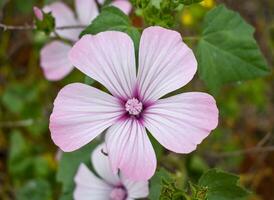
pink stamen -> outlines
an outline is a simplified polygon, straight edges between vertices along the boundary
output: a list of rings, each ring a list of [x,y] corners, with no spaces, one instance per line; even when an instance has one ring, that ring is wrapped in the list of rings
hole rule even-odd
[[[126,103],[125,106],[126,112],[127,110],[129,114],[134,115],[139,115],[141,112],[143,108],[143,106],[141,102],[137,99],[135,98],[131,98],[133,99],[129,99]]]
[[[127,193],[126,193],[125,189],[121,188],[114,188],[111,193],[110,196],[111,200],[125,200],[126,198]]]

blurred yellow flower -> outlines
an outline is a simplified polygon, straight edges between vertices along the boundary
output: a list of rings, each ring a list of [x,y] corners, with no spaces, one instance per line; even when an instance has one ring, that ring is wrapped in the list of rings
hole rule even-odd
[[[215,0],[204,0],[200,3],[203,7],[207,8],[211,8],[215,6]]]
[[[181,18],[181,22],[182,24],[187,26],[192,25],[194,20],[193,21],[193,17],[191,13],[187,10],[186,10],[182,13]]]

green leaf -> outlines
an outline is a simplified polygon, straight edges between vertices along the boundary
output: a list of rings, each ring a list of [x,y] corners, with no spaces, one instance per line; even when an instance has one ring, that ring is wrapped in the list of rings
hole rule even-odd
[[[176,183],[169,173],[164,169],[162,167],[161,169],[157,171],[150,181],[150,191],[149,196],[148,198],[152,200],[156,199],[159,200],[183,200],[187,199],[187,194],[182,190],[177,188]]]
[[[92,165],[91,164],[90,156],[94,148],[97,146],[98,142],[96,141],[92,141],[92,142],[80,149],[76,151],[67,153],[63,153],[60,162],[57,174],[57,181],[62,183],[63,187],[63,194],[62,198],[65,199],[69,199],[68,197],[72,196],[74,185],[74,177],[80,164],[80,163],[84,163],[88,166]]]
[[[198,184],[201,188],[200,191],[206,191],[207,200],[242,200],[247,198],[249,194],[250,193],[240,186],[238,184],[239,177],[235,175],[220,171],[215,169],[211,169],[203,175],[200,179]]]
[[[144,0],[143,1],[137,0],[132,0],[131,2],[135,8],[135,13],[143,18],[146,25],[146,26],[157,25],[164,27],[170,28],[175,26],[177,20],[175,19],[177,15],[175,14],[179,11],[182,10],[183,6],[178,0],[177,1],[173,0],[150,0],[152,1]]]
[[[164,151],[164,149],[162,145],[151,135],[151,133],[148,134],[151,144],[153,145],[153,148],[155,152],[158,162],[159,161],[163,155]]]
[[[30,147],[23,137],[19,131],[15,130],[16,131],[11,132],[10,141],[10,150],[8,158],[8,168],[9,172],[13,178],[19,179],[23,177],[24,178],[28,176],[25,172],[26,172],[32,167],[32,163],[33,161],[30,157]]]
[[[37,100],[39,94],[37,90],[38,90],[37,85],[36,87],[32,85],[22,84],[18,84],[10,83],[10,84],[5,90],[1,100],[6,108],[10,111],[15,113],[19,113],[23,111],[26,106],[27,103],[32,103],[36,100]]]
[[[157,9],[160,9],[160,7],[162,0],[151,0],[151,5],[155,6]]]
[[[85,76],[84,83],[88,85],[91,85],[95,82],[94,79],[90,78],[89,76]]]
[[[201,2],[204,0],[180,0],[179,2],[185,5],[189,5]]]
[[[44,1],[43,5],[47,5],[54,2],[56,0],[44,0]]]
[[[29,147],[26,142],[24,138],[18,130],[15,130],[10,133],[10,146],[9,157],[9,161],[15,161],[19,158],[23,156],[23,157],[29,154]]]
[[[156,171],[156,172],[152,178],[151,177],[150,184],[150,188],[149,199],[154,200],[155,198],[155,200],[160,198],[162,189],[163,189],[164,183],[164,181],[169,182],[167,181],[171,181],[171,178],[168,172],[162,168],[160,170]]]
[[[81,36],[85,35],[86,34],[94,34],[92,35],[105,31],[109,31],[111,30],[124,32],[128,34],[132,39],[133,40],[136,52],[137,52],[139,46],[140,34],[137,28],[133,27],[127,15],[126,15],[119,9],[115,7],[111,6],[103,8],[101,12],[93,21],[80,35]]]
[[[202,36],[198,44],[197,53],[199,68],[199,75],[205,82],[211,91],[217,92],[223,84],[238,81],[247,80],[267,75],[269,73],[269,69],[265,60],[253,36],[254,32],[254,28],[243,20],[244,19],[237,13],[227,9],[225,6],[221,5],[207,13],[205,18]]]
[[[53,172],[49,162],[44,155],[39,155],[37,151],[33,145],[34,145],[30,140],[26,140],[20,132],[15,130],[10,133],[10,145],[9,149],[10,149],[8,157],[8,170],[13,182],[16,184],[19,183],[19,186],[25,179],[36,178],[46,178],[50,176],[52,172]]]
[[[51,191],[50,184],[47,182],[43,180],[34,180],[30,181],[19,190],[16,194],[16,199],[21,200],[50,200],[52,192]]]
[[[73,200],[73,192],[69,192],[69,193],[64,194],[58,199],[61,200]]]

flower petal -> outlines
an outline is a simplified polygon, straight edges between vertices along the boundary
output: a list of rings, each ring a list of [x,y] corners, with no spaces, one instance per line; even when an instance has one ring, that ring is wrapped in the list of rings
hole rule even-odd
[[[105,32],[102,32],[94,36],[90,35],[86,35],[81,38],[74,46],[70,52],[69,57],[71,63],[81,71],[92,78],[98,81],[102,84],[115,96],[121,98],[128,98],[132,96],[133,91],[136,79],[136,72],[134,50],[133,42],[127,34],[121,32],[113,31],[109,31]]]
[[[208,136],[211,130],[215,129],[218,123],[218,110],[214,98],[206,93],[194,92],[185,93],[157,101],[158,102],[147,109],[144,118],[146,128],[150,131],[153,136],[165,147],[170,150],[179,153],[188,153],[196,149],[198,143],[199,145],[203,139]]]
[[[93,19],[95,19],[99,13],[99,11],[96,3],[95,0],[75,0],[75,4],[76,10],[79,20],[80,21],[82,25],[89,25]]]
[[[72,11],[68,6],[61,2],[56,2],[47,6],[43,9],[45,13],[49,12],[52,12],[52,14],[55,19],[55,23],[56,27],[80,25],[79,23],[76,19],[73,12]],[[81,29],[68,29],[64,30],[56,30],[57,34],[64,38],[68,39],[72,41],[77,41],[80,33],[83,30]]]
[[[110,165],[110,161],[107,155],[105,155],[101,152],[106,150],[106,148],[104,144],[100,144],[102,145],[98,145],[92,154],[92,161],[94,168],[100,177],[104,179],[107,182],[112,185],[117,185],[120,183],[120,179],[118,175],[119,174],[114,174],[112,170]]]
[[[103,5],[105,2],[105,0],[97,0],[97,2],[101,5]]]
[[[181,37],[178,32],[155,26],[144,29],[142,34],[140,43],[139,56],[138,85],[142,101],[155,101],[166,94],[175,90],[187,84],[193,77],[197,69],[197,62],[191,49],[183,42]]]
[[[72,71],[73,67],[69,61],[68,58],[68,53],[71,48],[71,46],[62,42],[58,41],[54,41],[50,43],[43,47],[40,53],[40,64],[42,68],[46,78],[49,80],[54,81],[60,80],[70,73]]]
[[[64,151],[73,151],[83,146],[91,141],[99,134],[114,123],[122,114],[121,108],[117,99],[108,94],[87,85],[79,83],[74,83],[66,86],[59,92],[54,102],[54,107],[50,119],[50,126],[51,136],[55,144],[59,146]]]
[[[156,167],[156,158],[155,153],[146,132],[144,127],[136,120],[130,118],[126,120],[118,122],[108,129],[106,136],[106,142],[107,148],[111,163],[112,168],[115,173],[119,168],[122,174],[126,177],[130,179],[138,181],[141,180],[148,180],[154,174]]]
[[[42,21],[44,17],[43,14],[42,10],[39,8],[35,6],[34,5],[33,10],[34,14],[36,18],[40,21]]]
[[[149,185],[148,181],[135,181],[125,178],[122,174],[122,180],[123,184],[126,188],[128,193],[128,199],[135,199],[144,198],[148,196],[149,192]]]
[[[116,0],[114,1],[110,4],[118,8],[124,12],[124,13],[128,15],[130,12],[132,8],[131,3],[129,1],[125,0]]]
[[[92,199],[101,200],[105,200],[110,198],[110,194],[112,190],[112,187],[98,178],[87,168],[85,164],[81,164],[79,167],[75,177],[74,180],[76,184],[75,190],[73,195],[75,200],[90,200],[92,196]]]

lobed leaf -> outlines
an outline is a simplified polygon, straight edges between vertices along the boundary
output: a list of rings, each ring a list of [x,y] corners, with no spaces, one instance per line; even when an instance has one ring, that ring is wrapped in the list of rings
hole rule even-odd
[[[239,177],[235,175],[217,170],[215,169],[211,169],[202,176],[199,181],[198,185],[202,188],[206,189],[206,194],[207,200],[242,200],[247,198],[249,194],[249,192],[240,186],[238,185]]]
[[[269,70],[266,61],[259,48],[253,36],[254,32],[254,28],[243,20],[244,19],[237,13],[228,9],[224,5],[220,5],[208,13],[205,18],[202,36],[198,44],[197,54],[199,66],[199,75],[212,92],[217,92],[223,84],[233,82],[257,78],[269,74]]]

